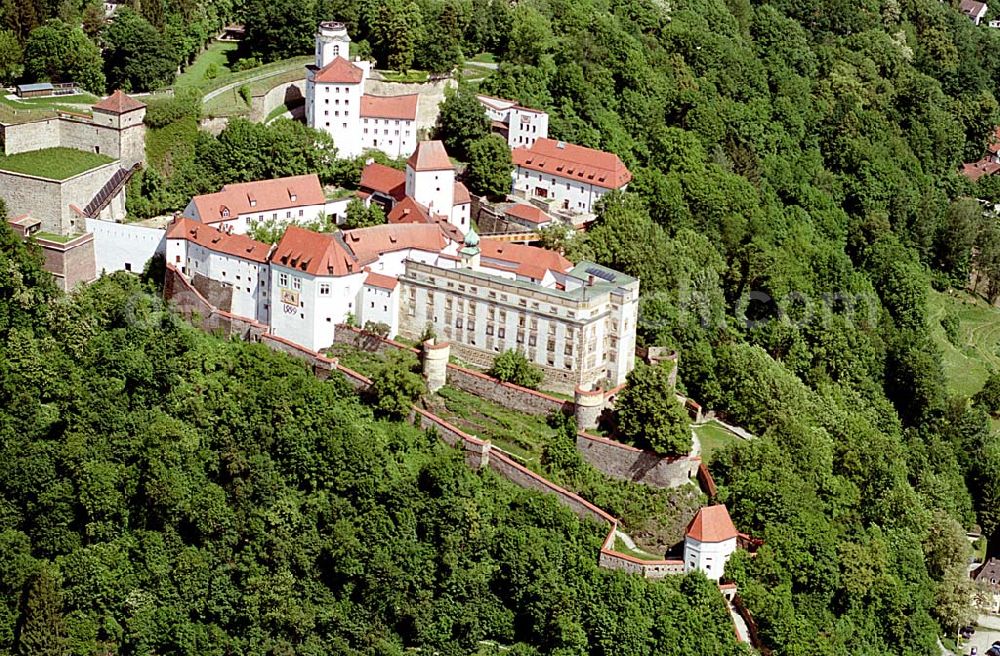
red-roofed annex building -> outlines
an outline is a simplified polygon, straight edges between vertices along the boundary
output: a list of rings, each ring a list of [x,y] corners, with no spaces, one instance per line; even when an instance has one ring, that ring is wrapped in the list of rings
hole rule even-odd
[[[390,97],[366,95],[364,89],[371,70],[371,62],[356,58],[351,62],[349,51],[351,40],[343,23],[329,21],[320,23],[316,36],[315,63],[307,66],[306,85],[306,120],[310,127],[326,131],[332,136],[340,157],[347,158],[359,155],[366,149],[378,150],[393,158],[408,157],[415,149],[417,136],[416,119],[418,98],[415,94]]]
[[[211,289],[225,292],[208,295],[210,302],[227,311],[268,324],[268,294],[270,245],[256,241],[245,235],[231,234],[185,217],[179,217],[166,230],[166,260],[202,290]]]
[[[465,185],[455,180],[455,169],[441,141],[424,141],[419,143],[408,160],[404,171],[400,171],[375,163],[369,163],[363,170],[360,184],[362,196],[367,203],[376,202],[387,210],[387,218],[390,223],[448,223],[457,230],[456,236],[464,235],[471,226],[471,197]]]
[[[280,223],[313,221],[323,214],[335,217],[339,223],[346,214],[347,199],[327,201],[320,181],[316,173],[297,176],[226,185],[218,192],[193,197],[182,214],[200,222],[241,234],[246,233],[254,222],[274,221]]]
[[[632,174],[615,154],[540,137],[530,148],[516,148],[511,152],[515,168],[513,175],[513,192],[525,198],[548,203],[551,210],[559,210],[584,214],[592,213],[596,203],[605,194],[615,190],[625,190],[632,178]]]

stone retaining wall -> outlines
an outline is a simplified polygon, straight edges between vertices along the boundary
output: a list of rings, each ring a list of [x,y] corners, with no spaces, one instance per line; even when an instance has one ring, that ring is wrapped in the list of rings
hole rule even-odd
[[[579,432],[576,441],[577,449],[588,463],[607,475],[616,478],[644,484],[659,488],[672,488],[684,485],[697,475],[701,460],[698,456],[665,457],[615,441]]]

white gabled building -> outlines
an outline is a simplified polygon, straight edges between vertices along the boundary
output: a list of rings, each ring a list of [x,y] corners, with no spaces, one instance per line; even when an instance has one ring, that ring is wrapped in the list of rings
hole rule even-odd
[[[611,191],[626,189],[633,176],[616,154],[540,137],[530,148],[516,148],[511,152],[515,168],[513,175],[513,191],[528,199],[548,204],[551,211],[559,210],[584,214],[592,213],[598,200]]]
[[[276,221],[281,222],[310,222],[325,214],[332,216],[342,212],[343,201],[327,201],[318,176],[314,174],[226,185],[218,192],[193,197],[183,212],[184,215],[202,223],[239,234],[245,234],[254,222]]]
[[[726,563],[737,549],[738,534],[725,505],[716,505],[701,508],[688,526],[684,543],[684,556],[685,572],[700,570],[710,579],[718,582],[723,575]]]
[[[289,227],[271,255],[271,296],[274,300],[270,323],[273,334],[314,350],[325,349],[333,343],[334,327],[353,315],[362,326],[369,321],[395,326],[395,322],[385,320],[398,314],[398,300],[394,289],[386,290],[386,277],[394,279],[402,273],[405,261],[437,262],[441,256],[457,252],[457,244],[449,243],[438,226],[430,225],[384,225],[362,229],[332,233],[316,233],[294,226]]]
[[[272,246],[239,234],[232,234],[181,216],[171,224],[166,233],[166,261],[195,283],[196,288],[208,291],[209,303],[240,316],[254,319],[265,324],[269,321],[269,270],[268,257]],[[212,282],[204,286],[199,284],[198,277]]]
[[[510,148],[531,147],[537,139],[548,137],[548,114],[543,111],[520,106],[514,101],[483,95],[477,95],[477,99],[484,108],[491,123],[491,130],[506,139]]]
[[[445,223],[451,226],[451,237],[458,240],[471,228],[471,197],[465,185],[455,180],[455,169],[441,141],[422,141],[407,161],[405,171],[400,172],[377,164],[369,164],[362,173],[362,188],[364,193],[384,205],[391,205],[386,219],[392,224],[415,223]]]
[[[416,147],[417,134],[416,121],[418,98],[416,94],[388,97],[365,95],[365,84],[371,72],[371,63],[357,58],[349,60],[350,39],[345,24],[333,21],[320,23],[316,36],[315,63],[307,66],[305,111],[307,126],[330,133],[341,158],[354,157],[369,149],[378,150],[393,158],[409,156]]]

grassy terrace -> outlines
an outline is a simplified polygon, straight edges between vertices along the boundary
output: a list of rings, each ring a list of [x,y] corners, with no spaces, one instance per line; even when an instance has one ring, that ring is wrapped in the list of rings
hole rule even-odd
[[[465,432],[490,441],[498,448],[510,454],[514,459],[558,484],[577,493],[621,519],[622,527],[645,553],[629,551],[638,557],[660,558],[649,554],[662,554],[682,539],[685,527],[701,504],[701,494],[694,485],[674,490],[656,489],[640,484],[611,479],[584,461],[566,436],[548,425],[545,417],[527,415],[446,385],[438,393],[425,398],[426,408]],[[337,344],[327,353],[338,358],[342,365],[368,375],[374,374],[385,361],[382,355],[359,350],[347,345]]]
[[[700,441],[702,450],[701,457],[705,463],[711,462],[712,456],[715,452],[731,444],[738,444],[744,441],[741,438],[734,434],[714,420],[712,420],[693,428]]]
[[[223,42],[215,41],[198,56],[195,61],[178,76],[172,86],[176,88],[189,87],[204,89],[210,86],[218,79],[227,77],[231,72],[231,59],[234,59],[238,44],[234,42]],[[214,67],[215,73],[214,77],[209,78],[207,74]]]
[[[90,114],[90,106],[98,101],[98,97],[87,93],[73,95],[26,99],[10,99],[0,94],[0,122],[7,123],[21,123],[56,116],[57,111],[61,111]]]
[[[929,317],[932,336],[943,352],[944,370],[949,387],[953,393],[970,396],[979,391],[986,379],[990,370],[1000,369],[1000,312],[983,299],[963,292],[958,292],[953,295],[931,290],[928,299]],[[959,318],[958,340],[953,345],[947,338],[941,320],[950,314]]]
[[[102,155],[66,148],[49,148],[6,156],[0,156],[0,170],[3,170],[57,180],[64,180],[84,172],[112,162],[112,158]]]

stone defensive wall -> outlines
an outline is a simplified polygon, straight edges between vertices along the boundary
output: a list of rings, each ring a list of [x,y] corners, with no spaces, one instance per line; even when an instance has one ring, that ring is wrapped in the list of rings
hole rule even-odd
[[[520,487],[554,495],[557,500],[581,518],[607,524],[608,530],[599,554],[599,567],[623,571],[652,579],[684,573],[683,561],[673,560],[645,560],[613,550],[619,523],[615,517],[576,494],[561,487],[516,462],[504,453],[493,448],[491,443],[468,434],[432,413],[414,406],[411,417],[415,424],[423,428],[435,430],[443,441],[464,451],[466,465],[478,470],[487,468]],[[271,348],[305,360],[319,377],[326,378],[334,371],[340,372],[356,389],[364,389],[371,383],[370,379],[339,364],[336,360],[269,334],[266,327],[254,321],[214,308],[173,266],[168,264],[163,295],[170,305],[203,331],[220,333],[226,336],[239,336],[246,341],[258,341]]]
[[[304,78],[285,84],[281,84],[265,92],[254,94],[251,99],[250,120],[256,122],[262,122],[278,107],[296,103],[304,103],[306,83]]]
[[[586,461],[605,474],[614,478],[645,484],[651,487],[662,488],[672,488],[682,486],[697,476],[702,459],[697,456],[666,457],[606,438],[578,433],[576,441],[577,449]]]
[[[700,457],[666,457],[619,442],[581,432],[577,435],[576,445],[586,461],[608,476],[661,488],[678,487],[698,477]],[[459,389],[507,408],[535,416],[547,416],[559,411],[569,415],[576,414],[576,403],[537,391],[501,381],[483,373],[448,362],[447,367],[447,384]],[[419,355],[418,349],[351,326],[337,325],[335,332],[334,342],[349,345],[363,351],[380,353],[390,350],[407,350]],[[600,410],[612,406],[623,385],[604,392],[596,392],[600,397]]]
[[[246,341],[259,341],[268,331],[268,327],[252,319],[236,315],[212,305],[172,264],[167,264],[164,283],[164,298],[168,301],[172,308],[197,327],[207,332],[220,334],[226,337],[238,337]]]

